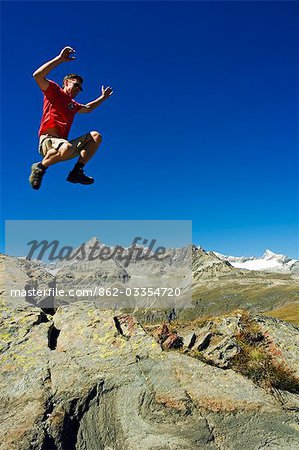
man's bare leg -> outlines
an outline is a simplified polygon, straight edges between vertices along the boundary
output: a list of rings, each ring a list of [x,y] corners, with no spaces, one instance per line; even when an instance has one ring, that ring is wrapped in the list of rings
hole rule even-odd
[[[62,161],[69,160],[72,155],[74,150],[71,143],[63,143],[57,150],[53,148],[50,148],[46,155],[41,162],[42,165],[46,168],[47,168],[52,165]]]
[[[69,159],[72,155],[74,150],[71,143],[67,142],[60,146],[57,150],[53,148],[49,149],[46,155],[41,162],[33,164],[31,168],[31,173],[29,177],[29,181],[33,189],[37,190],[41,187],[42,180],[47,168],[55,163]]]
[[[74,152],[74,149],[71,143],[68,142],[61,145],[58,149],[50,148],[46,155],[40,163],[33,164],[29,180],[30,183],[34,189],[39,189],[44,175],[47,168],[59,162],[67,160],[71,158]],[[96,130],[89,133],[90,137],[85,144],[85,148],[81,150],[79,159],[75,166],[67,178],[67,181],[74,183],[87,184],[91,184],[95,181],[92,177],[88,177],[83,173],[83,168],[88,161],[93,157],[102,141],[102,137]]]
[[[90,135],[90,140],[87,141],[84,146],[84,149],[81,150],[79,158],[73,169],[69,174],[66,180],[73,183],[88,184],[92,184],[95,180],[91,177],[89,177],[84,174],[83,168],[88,161],[93,157],[96,152],[102,141],[102,137],[97,131],[93,131],[89,133]]]
[[[81,150],[80,155],[78,162],[81,163],[85,164],[93,157],[96,152],[102,141],[102,136],[96,131],[91,131],[90,133],[91,139],[86,143],[85,148]]]

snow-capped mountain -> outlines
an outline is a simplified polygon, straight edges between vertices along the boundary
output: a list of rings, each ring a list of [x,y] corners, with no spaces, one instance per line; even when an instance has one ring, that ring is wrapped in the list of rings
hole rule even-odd
[[[294,259],[282,254],[275,253],[267,249],[261,257],[233,256],[224,255],[216,251],[205,251],[202,246],[192,244],[189,249],[192,253],[194,266],[200,260],[200,272],[202,276],[202,264],[208,265],[211,270],[218,273],[227,272],[230,268],[241,269],[245,269],[253,271],[261,271],[285,273],[289,273],[298,276],[299,274],[299,260]],[[105,246],[97,237],[93,237],[73,250],[70,258],[63,259],[59,259],[51,263],[45,263],[44,261],[33,259],[32,262],[44,269],[54,277],[65,267],[76,267],[84,258],[85,262],[89,260],[88,255],[94,247],[97,255]],[[188,265],[190,263],[187,248],[179,249],[167,249],[171,254],[171,265],[176,266],[180,266],[186,260]],[[111,254],[111,258],[103,258],[106,259],[112,259],[116,265],[120,264],[121,259],[116,251],[118,249],[123,250],[123,257],[129,254],[132,246],[126,247],[118,245],[109,247]],[[134,243],[134,246],[139,255],[153,255],[152,249],[143,245]],[[135,262],[136,253],[132,258],[132,262]],[[84,252],[79,250],[84,246]],[[59,248],[55,253],[59,254]]]
[[[213,252],[217,257],[225,261],[228,261],[233,267],[242,269],[281,272],[287,273],[292,272],[297,273],[299,270],[299,261],[282,254],[278,254],[271,251],[267,249],[264,254],[260,257],[245,257],[243,256],[239,257],[223,255],[223,254],[217,252]]]

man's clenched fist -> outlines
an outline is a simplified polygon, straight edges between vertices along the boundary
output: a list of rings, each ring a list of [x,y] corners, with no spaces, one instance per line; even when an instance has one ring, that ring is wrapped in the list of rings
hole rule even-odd
[[[68,46],[64,48],[63,48],[59,55],[62,60],[65,61],[70,61],[75,59],[76,58],[72,55],[75,53],[75,50],[72,48]]]

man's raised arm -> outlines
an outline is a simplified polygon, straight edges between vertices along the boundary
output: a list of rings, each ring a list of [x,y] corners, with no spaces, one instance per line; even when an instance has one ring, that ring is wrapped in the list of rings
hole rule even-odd
[[[76,58],[72,55],[76,51],[70,47],[65,47],[60,53],[60,54],[53,59],[47,62],[36,70],[33,74],[34,79],[42,90],[44,91],[49,87],[49,82],[46,78],[50,71],[51,71],[59,65],[64,62],[68,62],[73,60]]]
[[[82,107],[78,112],[79,113],[88,113],[92,111],[96,108],[104,101],[112,95],[113,91],[111,87],[104,88],[104,86],[102,86],[102,92],[101,96],[90,102],[89,102]]]

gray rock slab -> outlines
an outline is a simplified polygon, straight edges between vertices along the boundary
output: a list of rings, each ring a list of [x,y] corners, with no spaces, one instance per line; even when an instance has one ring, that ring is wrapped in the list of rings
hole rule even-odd
[[[18,310],[5,307],[2,326],[2,335],[8,343],[2,348],[1,359],[0,450],[71,450],[121,450],[226,449],[291,448],[299,445],[298,433],[294,412],[285,410],[277,398],[231,370],[224,370],[206,364],[177,351],[164,352],[156,341],[135,321],[130,327],[126,336],[121,335],[115,325],[115,317],[121,315],[120,311],[98,310],[89,302],[77,303],[58,309],[54,316],[45,318],[37,308],[30,310]]]

